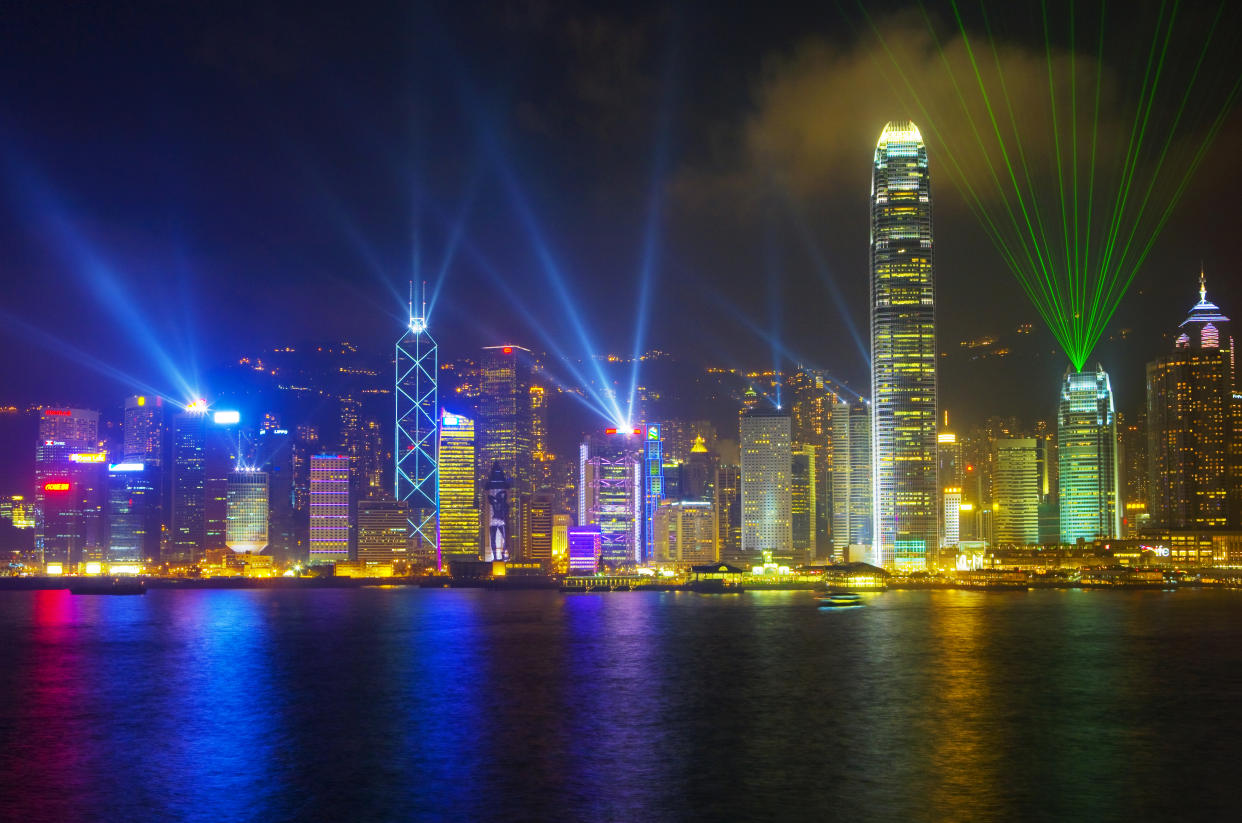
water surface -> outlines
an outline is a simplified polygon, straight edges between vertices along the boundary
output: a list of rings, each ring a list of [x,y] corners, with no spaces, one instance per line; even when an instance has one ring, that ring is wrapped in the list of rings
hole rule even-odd
[[[860,609],[823,611],[807,592],[574,594],[378,588],[292,591],[152,591],[142,597],[74,596],[65,591],[0,592],[0,818],[29,820],[341,820],[980,819],[1158,819],[1235,811],[1242,768],[1242,592],[887,592]]]

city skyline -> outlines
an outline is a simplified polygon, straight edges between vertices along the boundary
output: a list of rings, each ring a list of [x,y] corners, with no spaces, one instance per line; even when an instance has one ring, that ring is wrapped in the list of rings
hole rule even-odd
[[[276,48],[282,59],[239,77],[271,21],[205,19],[203,31],[224,41],[237,25],[235,52],[199,47],[197,30],[156,13],[138,26],[164,25],[170,36],[149,39],[170,70],[136,81],[122,64],[114,67],[143,101],[163,101],[171,116],[165,137],[186,147],[186,173],[196,177],[222,170],[217,148],[197,135],[223,130],[252,174],[217,173],[200,201],[169,190],[157,156],[136,144],[119,157],[98,156],[90,175],[64,155],[64,125],[42,108],[32,91],[64,69],[29,72],[35,84],[8,95],[22,129],[7,129],[0,144],[13,173],[0,201],[6,215],[7,333],[14,357],[0,364],[0,379],[17,403],[39,402],[60,389],[44,375],[60,372],[88,393],[141,390],[176,397],[213,390],[205,376],[213,364],[310,340],[351,340],[369,350],[391,343],[387,322],[404,322],[407,281],[430,281],[430,307],[445,353],[512,341],[578,363],[595,354],[662,349],[704,366],[806,365],[825,369],[856,388],[867,384],[865,255],[857,248],[868,218],[857,197],[868,185],[857,154],[887,120],[925,115],[903,91],[862,70],[884,56],[861,17],[827,12],[835,23],[796,33],[773,19],[754,27],[754,11],[732,10],[715,22],[580,6],[560,25],[533,17],[489,22],[476,32],[466,11],[428,11],[425,29],[498,43],[529,36],[511,51],[471,49],[458,84],[406,83],[407,44],[382,31],[392,10],[377,9],[353,21],[359,34],[376,35],[384,48],[341,55],[347,65],[374,60],[376,85],[356,99],[361,112],[397,98],[416,111],[391,133],[417,145],[463,147],[461,160],[438,170],[388,144],[359,118],[327,116],[343,103],[332,96],[294,132],[271,120],[247,143],[230,126],[266,99],[288,114],[299,109],[279,96],[292,65],[312,69],[293,85],[303,91],[322,80],[314,51],[298,40]],[[1063,369],[1053,341],[966,206],[961,191],[944,177],[938,191],[942,399],[967,420],[975,380],[999,382],[1004,416],[1045,397],[1033,385],[1055,385]],[[1238,304],[1227,253],[1214,242],[1231,220],[1215,191],[1236,170],[1229,121],[1205,159],[1216,172],[1196,175],[1102,342],[1100,356],[1117,375],[1133,374],[1164,347],[1134,331],[1180,294],[1179,281],[1204,265],[1222,281],[1215,291],[1221,304]],[[478,78],[540,46],[594,78],[607,71],[586,47],[586,30],[608,45],[626,41],[624,108],[560,85],[563,119],[519,86],[480,100]],[[730,71],[731,85],[670,57],[705,24],[757,33]],[[782,168],[792,160],[791,134],[802,128],[823,151],[798,180],[765,179],[749,160],[770,140]],[[990,336],[1010,337],[997,347],[1024,358],[1010,342],[1031,343],[1033,380],[1014,380],[996,361],[957,344]],[[725,158],[715,157],[703,144],[708,115],[691,106],[662,125],[662,93],[682,100],[701,96],[732,138]],[[562,173],[542,161],[552,146],[605,156],[623,142],[625,150],[590,174]],[[1154,23],[1150,10],[1107,32],[1104,52],[1115,66],[1142,55],[1128,40]],[[933,163],[963,158],[974,137],[942,123],[927,140]],[[991,22],[1015,41],[999,57],[1018,61],[1043,52],[1027,35],[1016,9]],[[686,334],[674,306],[710,306],[733,333]],[[169,100],[172,82],[211,88],[195,105],[217,114],[212,129],[197,129],[199,114]],[[419,51],[424,77],[457,76],[452,45]],[[242,186],[259,190],[242,231],[213,207],[224,196],[248,205]],[[84,55],[108,55],[111,20],[93,34],[73,34]],[[868,95],[810,101],[823,82],[860,82]],[[110,135],[132,127],[123,116],[74,99]],[[59,28],[51,5],[15,16],[14,26]],[[756,83],[761,64],[788,46],[806,49],[803,57],[777,62],[770,84]],[[589,127],[592,115],[609,118],[628,115],[624,141]],[[875,20],[921,44],[930,37],[926,26],[881,17]],[[1116,384],[1120,409],[1141,406],[1141,379]],[[311,43],[326,38],[323,22],[311,16],[291,23]],[[105,194],[122,167],[138,181],[119,202]],[[737,215],[702,202],[718,191],[736,196]],[[829,131],[800,112],[823,105],[834,113]],[[923,103],[939,121],[956,113],[931,93]],[[10,59],[41,65],[28,40],[10,51]],[[145,219],[160,203],[174,207],[175,223]],[[757,193],[776,183],[771,209],[754,210]],[[335,169],[358,171],[374,202]],[[450,115],[430,127],[424,109],[433,104]],[[261,244],[253,228],[267,224],[280,240]],[[601,191],[617,192],[617,211],[599,204]],[[932,5],[932,22],[948,22],[951,10]],[[245,336],[215,331],[240,318]],[[670,152],[653,172],[651,146]],[[1013,339],[1013,331],[1028,322],[1032,334]],[[789,105],[799,113],[789,123],[779,118]],[[770,285],[752,288],[756,270]],[[1125,113],[1106,108],[1109,125]],[[828,30],[854,32],[835,42]]]

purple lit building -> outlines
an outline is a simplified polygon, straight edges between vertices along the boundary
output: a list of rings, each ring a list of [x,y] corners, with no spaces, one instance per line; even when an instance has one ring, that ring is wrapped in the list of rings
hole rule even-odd
[[[568,569],[570,574],[593,574],[597,572],[602,552],[602,536],[599,526],[588,526],[568,529]]]

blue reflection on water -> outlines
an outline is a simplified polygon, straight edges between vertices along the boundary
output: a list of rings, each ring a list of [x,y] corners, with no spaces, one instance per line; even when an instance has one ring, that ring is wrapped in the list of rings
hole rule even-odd
[[[1242,693],[1232,669],[1242,637],[1242,598],[1228,592],[1126,593],[889,592],[849,611],[821,611],[809,593],[766,592],[711,597],[684,593],[575,594],[397,589],[297,591],[153,591],[143,597],[76,597],[63,591],[0,593],[0,819],[261,820],[777,818],[815,816],[880,819],[1171,815],[1189,791],[1201,807],[1228,807],[1233,748],[1242,728],[1235,706]]]

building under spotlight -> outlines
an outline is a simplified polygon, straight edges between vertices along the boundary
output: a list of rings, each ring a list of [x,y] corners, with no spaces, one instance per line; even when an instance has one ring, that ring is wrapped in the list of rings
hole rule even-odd
[[[612,569],[636,565],[643,560],[644,487],[643,482],[644,446],[643,427],[636,427],[629,430],[607,429],[603,435],[588,436],[579,446],[579,464],[578,522],[580,526],[598,526],[601,534],[601,563]]]
[[[1071,366],[1067,371],[1062,387],[1058,409],[1057,449],[1058,465],[1060,533],[1062,543],[1120,536],[1120,485],[1117,455],[1117,439],[1114,402],[1109,378],[1101,365],[1094,371],[1075,372]]]
[[[411,294],[408,325],[395,345],[395,387],[394,498],[407,504],[410,533],[416,555],[426,562],[438,562],[438,456],[437,451],[439,426],[438,377],[438,346],[428,331],[425,299],[420,313],[416,314]]]
[[[912,122],[890,122],[885,126],[875,149],[871,198],[871,301],[873,542],[876,560],[884,569],[915,570],[926,568],[939,543],[936,449],[937,412],[934,260],[928,156],[919,130]]]

